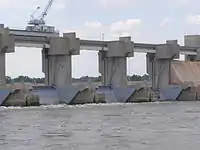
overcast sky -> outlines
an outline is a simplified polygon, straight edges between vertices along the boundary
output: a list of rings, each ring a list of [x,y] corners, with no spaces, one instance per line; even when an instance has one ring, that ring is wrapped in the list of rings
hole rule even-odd
[[[183,44],[183,38],[185,34],[200,34],[200,8],[199,10],[200,0],[55,0],[51,9],[50,10],[46,19],[47,24],[56,26],[61,32],[76,31],[77,35],[82,39],[96,39],[101,40],[101,34],[105,33],[105,40],[117,39],[121,35],[131,35],[134,42],[151,43],[164,43],[167,39],[171,40],[178,39],[180,44]],[[30,16],[38,5],[44,8],[48,0],[0,0],[0,22],[11,28],[15,28],[24,29]],[[44,76],[41,70],[41,49],[20,48],[16,48],[16,52],[13,54],[7,54],[6,74],[13,77],[20,75],[26,75],[34,77],[40,77]],[[83,51],[80,56],[73,56],[73,77],[79,77],[84,75],[95,76],[99,75],[98,70],[97,52],[87,52]],[[128,74],[142,74],[146,73],[146,67],[145,54],[135,54],[135,57],[128,59]]]

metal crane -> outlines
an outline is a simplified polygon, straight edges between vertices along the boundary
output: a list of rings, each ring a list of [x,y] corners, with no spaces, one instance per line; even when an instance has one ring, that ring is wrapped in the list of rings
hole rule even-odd
[[[48,4],[44,10],[41,16],[40,20],[45,24],[44,17],[46,16],[48,11],[52,5],[54,0],[49,0]]]
[[[37,8],[30,17],[32,18],[30,19],[34,19],[34,16],[36,13],[40,8],[39,5]]]
[[[42,13],[40,17],[36,18],[34,16],[36,12],[41,8],[39,7],[37,7],[37,8],[31,16],[31,18],[28,23],[28,26],[26,28],[27,31],[44,32],[55,32],[55,27],[51,26],[46,26],[45,23],[44,19],[53,3],[54,0],[49,0],[49,1],[46,7]]]

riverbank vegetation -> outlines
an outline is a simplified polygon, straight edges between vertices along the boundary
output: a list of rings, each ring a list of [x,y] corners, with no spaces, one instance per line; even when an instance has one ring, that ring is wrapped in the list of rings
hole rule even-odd
[[[41,84],[45,82],[45,79],[43,78],[33,78],[26,76],[19,76],[15,78],[11,78],[10,76],[6,76],[6,81],[9,85],[9,83],[18,82],[33,83],[41,83]],[[101,76],[95,77],[84,76],[80,78],[73,78],[73,82],[88,82],[86,81],[95,82],[100,82],[101,80]],[[145,74],[146,75],[139,76],[141,75],[135,75],[129,76],[127,77],[128,81],[140,81],[149,80],[149,76]]]

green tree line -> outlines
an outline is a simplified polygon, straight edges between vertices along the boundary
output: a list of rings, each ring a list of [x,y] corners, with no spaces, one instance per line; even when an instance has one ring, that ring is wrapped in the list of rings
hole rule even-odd
[[[23,75],[19,76],[15,78],[11,78],[10,76],[6,76],[6,83],[10,84],[8,83],[18,82],[33,83],[45,83],[45,78],[33,78],[26,76],[21,76]],[[101,80],[101,76],[95,77],[84,76],[80,78],[74,78],[72,79],[74,83],[75,82],[85,82],[89,81],[94,82],[100,82]],[[149,80],[149,75],[146,74],[141,76],[139,75],[135,75],[129,76],[127,77],[128,81],[140,81]]]

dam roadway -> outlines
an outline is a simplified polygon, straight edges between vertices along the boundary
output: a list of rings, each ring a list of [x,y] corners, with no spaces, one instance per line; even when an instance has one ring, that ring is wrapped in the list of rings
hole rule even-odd
[[[23,30],[15,30],[11,29],[10,31],[10,35],[14,36],[15,42],[15,46],[18,47],[27,47],[44,48],[48,48],[50,47],[49,42],[50,37],[58,37],[59,35],[59,33],[50,33],[34,32],[30,32]],[[108,51],[107,44],[112,41],[106,41],[88,40],[80,40],[80,45],[81,45],[80,49],[83,50],[103,51],[101,50]],[[143,53],[156,53],[156,46],[160,44],[152,44],[138,43],[134,43],[134,48],[133,46],[134,52]],[[197,54],[196,50],[200,47],[192,47],[180,46],[180,54],[189,55],[197,55]]]

